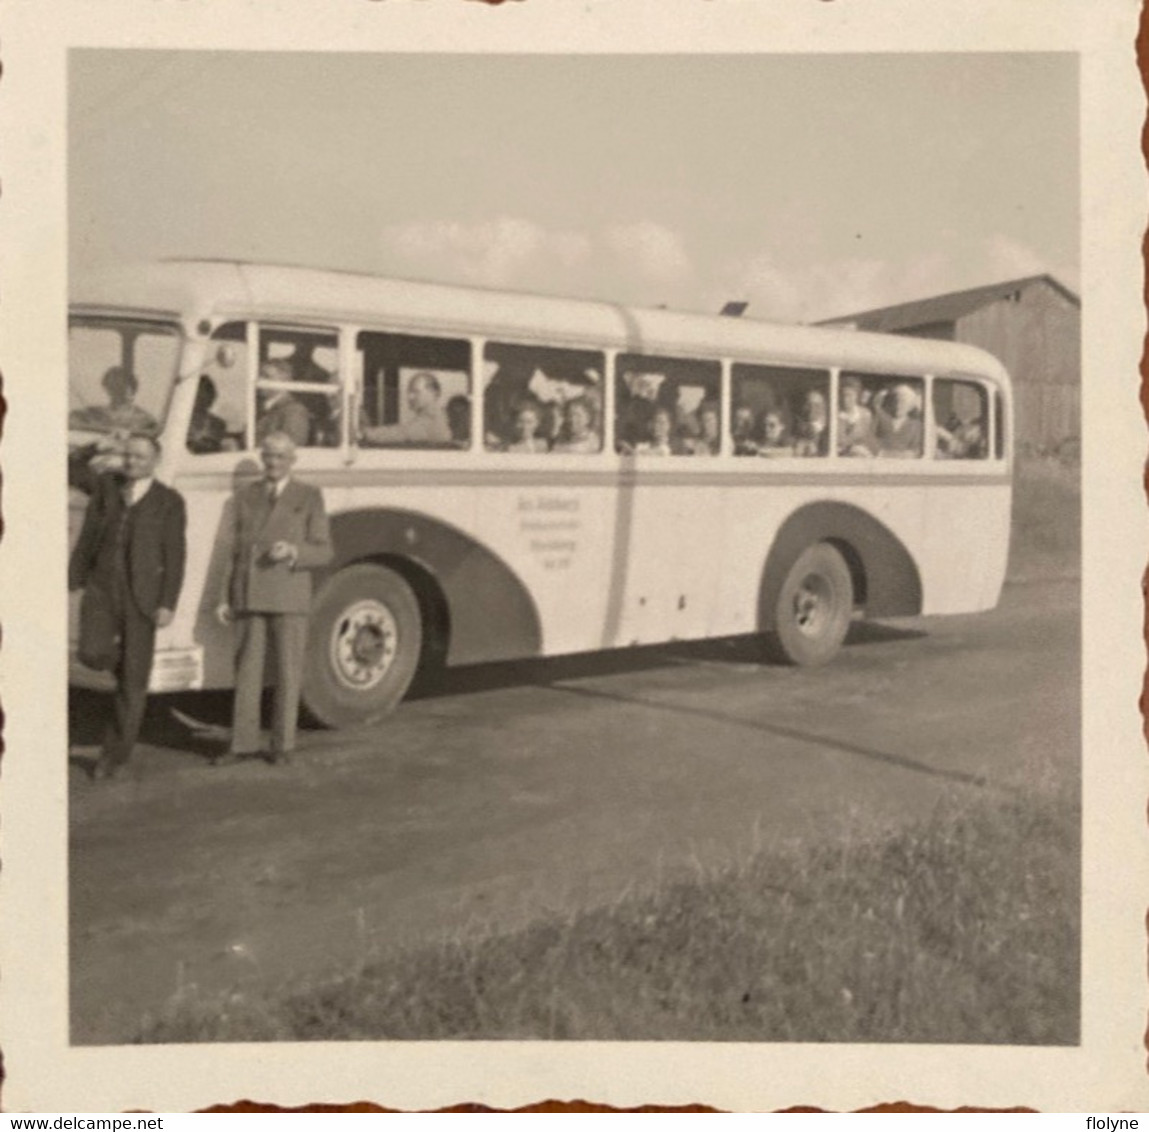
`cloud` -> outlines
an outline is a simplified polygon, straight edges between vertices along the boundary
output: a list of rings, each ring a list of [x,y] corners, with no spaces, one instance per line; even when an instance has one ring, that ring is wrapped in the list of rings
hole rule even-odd
[[[570,271],[590,258],[592,244],[583,234],[571,231],[551,231],[529,220],[512,217],[500,217],[471,224],[450,220],[422,220],[384,227],[381,234],[382,250],[404,270],[442,280],[456,280],[492,286],[527,286],[534,275],[548,264],[557,264]]]
[[[678,286],[692,275],[692,264],[681,236],[667,227],[651,220],[641,220],[630,224],[612,226],[605,231],[604,236],[606,245],[618,261],[632,272],[654,283]]]
[[[991,282],[1040,274],[1051,274],[1064,284],[1076,291],[1080,291],[1080,268],[1071,264],[1054,264],[1027,245],[1011,237],[999,233],[985,239],[983,247],[983,254],[989,274],[986,282]]]

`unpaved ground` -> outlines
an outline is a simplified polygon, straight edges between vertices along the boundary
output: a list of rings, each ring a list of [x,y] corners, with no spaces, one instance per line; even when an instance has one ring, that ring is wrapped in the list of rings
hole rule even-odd
[[[144,1019],[181,994],[208,993],[256,981],[289,982],[365,958],[375,948],[516,924],[541,914],[615,898],[624,888],[744,855],[772,839],[816,838],[921,818],[942,793],[1020,787],[1041,767],[1076,776],[1080,743],[1078,585],[1072,580],[1047,580],[1009,587],[994,614],[856,627],[850,647],[826,670],[800,671],[762,665],[752,641],[680,645],[540,663],[495,665],[449,674],[442,687],[402,706],[387,723],[357,734],[307,733],[296,765],[208,768],[218,735],[191,730],[158,702],[131,780],[92,784],[84,771],[98,698],[77,697],[71,790],[71,989],[73,1042],[129,1041]],[[226,696],[181,699],[176,707],[209,725],[226,722]]]

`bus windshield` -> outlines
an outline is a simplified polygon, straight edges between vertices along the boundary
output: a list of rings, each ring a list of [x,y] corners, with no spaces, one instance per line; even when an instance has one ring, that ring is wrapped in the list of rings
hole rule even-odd
[[[99,437],[123,438],[131,432],[159,433],[176,374],[181,339],[178,325],[157,321],[110,317],[73,319],[69,329],[69,430],[90,435],[76,439],[80,442]]]

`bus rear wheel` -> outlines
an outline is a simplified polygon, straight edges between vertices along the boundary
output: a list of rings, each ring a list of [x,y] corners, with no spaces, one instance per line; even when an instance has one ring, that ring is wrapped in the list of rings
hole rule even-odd
[[[778,593],[773,612],[773,623],[779,656],[784,662],[801,666],[815,666],[827,663],[839,650],[848,630],[853,611],[853,585],[849,567],[840,552],[831,544],[823,542],[807,547],[789,569]]]
[[[329,579],[318,594],[311,615],[302,692],[303,705],[319,723],[338,729],[371,722],[385,716],[400,702],[415,675],[421,653],[423,633],[420,606],[410,586],[401,575],[383,565],[361,564],[346,568]]]

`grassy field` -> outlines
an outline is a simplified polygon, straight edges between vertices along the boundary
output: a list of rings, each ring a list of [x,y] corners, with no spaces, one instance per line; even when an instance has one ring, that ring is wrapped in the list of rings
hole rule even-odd
[[[1036,765],[1016,784],[950,794],[926,820],[897,830],[855,829],[816,847],[769,845],[738,864],[510,932],[479,932],[415,950],[364,956],[354,968],[320,981],[269,991],[244,990],[217,1001],[173,1001],[162,1016],[146,1021],[137,1038],[143,1042],[369,1039],[616,1039],[1073,1044],[1079,1035],[1079,808],[1075,771]],[[1010,580],[1079,576],[1079,468],[1034,458],[1017,468]]]
[[[164,1016],[148,1023],[137,1039],[146,1042],[369,1039],[586,1039],[1008,1043],[1074,1043],[1078,1036],[1078,816],[1072,790],[1027,790],[950,799],[922,824],[898,831],[856,833],[809,852],[795,846],[762,850],[739,865],[509,933],[475,936],[368,959],[338,978],[273,994],[236,993],[221,1002],[174,1003]]]
[[[1081,476],[1079,464],[1061,462],[1052,458],[1019,459],[1015,468],[1013,514],[1010,554],[1009,579],[1013,581],[1035,580],[1053,577],[1079,577],[1081,550]]]

